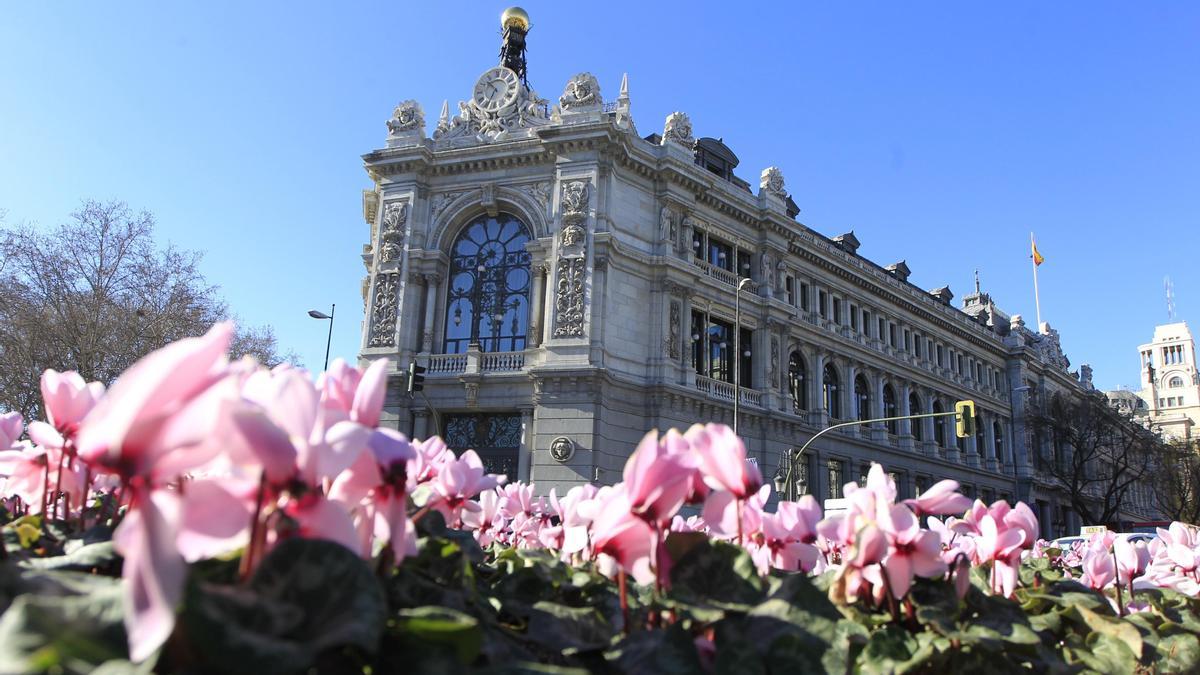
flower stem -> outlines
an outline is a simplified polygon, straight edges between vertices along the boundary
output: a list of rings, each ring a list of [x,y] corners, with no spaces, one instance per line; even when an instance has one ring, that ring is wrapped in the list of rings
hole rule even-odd
[[[623,621],[623,633],[628,636],[630,628],[630,622],[629,609],[627,597],[627,581],[625,571],[622,569],[618,571],[618,585]]]
[[[66,456],[66,452],[65,448],[61,448],[59,454],[54,494],[56,497],[61,494],[61,488],[63,463]],[[58,512],[57,507],[57,501],[54,501],[54,512],[51,517],[56,516]],[[63,519],[67,519],[67,508],[64,507]]]

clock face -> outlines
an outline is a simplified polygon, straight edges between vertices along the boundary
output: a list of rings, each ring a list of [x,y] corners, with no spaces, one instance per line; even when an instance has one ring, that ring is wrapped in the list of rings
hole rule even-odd
[[[515,72],[505,67],[495,67],[485,72],[479,79],[474,89],[474,101],[477,106],[489,112],[495,112],[508,106],[515,102],[520,91],[520,82]]]

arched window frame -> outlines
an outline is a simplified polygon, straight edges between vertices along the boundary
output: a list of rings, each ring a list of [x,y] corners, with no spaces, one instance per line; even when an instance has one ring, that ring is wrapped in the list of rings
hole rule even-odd
[[[826,364],[823,372],[822,383],[823,401],[826,411],[831,419],[841,419],[841,415],[839,393],[839,379],[837,371],[832,364]]]
[[[450,247],[450,261],[445,305],[443,349],[445,353],[465,353],[470,343],[477,343],[483,352],[519,351],[524,349],[527,343],[530,316],[531,260],[525,245],[530,239],[530,228],[519,217],[502,211],[495,216],[482,215],[470,220],[459,230]]]
[[[789,356],[789,369],[788,373],[789,383],[789,391],[792,397],[793,405],[793,411],[798,414],[808,409],[806,367],[806,363],[802,353],[795,349]]]
[[[1168,386],[1171,388],[1179,388],[1184,386],[1184,379],[1180,376],[1177,375],[1170,378]]]
[[[870,408],[870,389],[866,378],[860,374],[855,377],[855,388],[854,390],[857,416],[859,421],[870,419],[871,415]]]

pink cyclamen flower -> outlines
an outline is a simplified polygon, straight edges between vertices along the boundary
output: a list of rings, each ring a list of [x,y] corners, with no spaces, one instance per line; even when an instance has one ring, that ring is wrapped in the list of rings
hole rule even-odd
[[[15,411],[7,413],[0,413],[0,450],[6,450],[14,446],[16,442],[20,437],[24,429],[23,418],[20,413]]]
[[[182,517],[179,497],[165,488],[168,482],[178,480],[182,473],[211,459],[213,453],[196,451],[217,421],[228,392],[220,385],[225,378],[225,354],[234,329],[229,323],[216,324],[204,337],[181,340],[145,356],[122,375],[82,422],[76,438],[77,455],[95,468],[117,474],[127,484],[130,509],[113,536],[114,546],[124,556],[125,620],[132,661],[144,661],[168,638],[174,626],[176,605],[180,601],[187,566],[176,545]]]
[[[747,461],[745,448],[741,440],[728,426],[719,424],[695,424],[683,435],[697,455],[700,470],[709,486],[715,490],[728,490],[737,500],[744,500],[757,492],[762,484],[762,477],[757,467]]]
[[[466,450],[460,457],[445,464],[440,472],[432,481],[431,486],[435,494],[434,508],[442,512],[451,527],[460,527],[463,511],[478,511],[480,506],[470,500],[483,491],[495,488],[506,478],[501,475],[488,474],[474,450]]]
[[[1021,549],[1024,542],[1024,533],[1021,529],[1011,528],[996,522],[992,515],[988,514],[979,519],[980,536],[976,540],[975,558],[977,563],[992,562],[991,579],[991,586],[994,592],[998,591],[1007,597],[1012,595],[1016,585]]]
[[[941,515],[956,515],[961,514],[971,506],[971,500],[958,492],[959,484],[952,480],[942,480],[927,489],[917,498],[904,501],[918,516]]]
[[[1083,583],[1093,589],[1101,589],[1113,583],[1117,577],[1117,569],[1111,554],[1105,550],[1090,550],[1084,555],[1083,566],[1084,575],[1082,579]]]
[[[40,445],[52,447],[64,447],[67,438],[73,438],[83,420],[104,394],[104,386],[98,382],[86,383],[77,372],[71,371],[61,373],[49,368],[43,373],[40,384],[47,422],[32,422],[29,431],[32,439]]]
[[[632,505],[622,483],[616,487],[606,489],[599,495],[602,505],[592,525],[593,552],[597,555],[604,554],[611,556],[624,571],[645,578],[648,571],[651,554],[655,544],[655,537],[650,527],[644,520],[633,515],[631,511]]]
[[[907,506],[899,504],[882,513],[879,524],[888,541],[888,552],[880,563],[883,572],[887,577],[893,597],[900,599],[908,592],[914,575],[927,578],[944,575],[947,569],[946,562],[942,559],[941,538],[937,533],[921,529],[917,518]]]
[[[687,441],[674,428],[659,439],[656,429],[647,433],[627,461],[622,474],[633,513],[655,527],[660,529],[666,526],[681,507],[692,491],[692,477],[696,469],[691,457],[686,451]]]
[[[328,369],[318,377],[316,387],[321,393],[322,406],[345,414],[346,418],[368,427],[375,427],[378,423],[384,400],[389,363],[389,359],[378,359],[362,370],[349,366],[343,359],[337,358]]]

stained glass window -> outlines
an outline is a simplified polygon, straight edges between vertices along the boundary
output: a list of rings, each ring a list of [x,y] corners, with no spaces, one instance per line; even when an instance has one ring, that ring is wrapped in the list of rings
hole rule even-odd
[[[518,479],[518,455],[521,442],[521,415],[516,413],[495,413],[491,414],[450,414],[445,417],[444,441],[457,455],[471,448],[477,453],[489,473],[504,474],[511,480]]]

